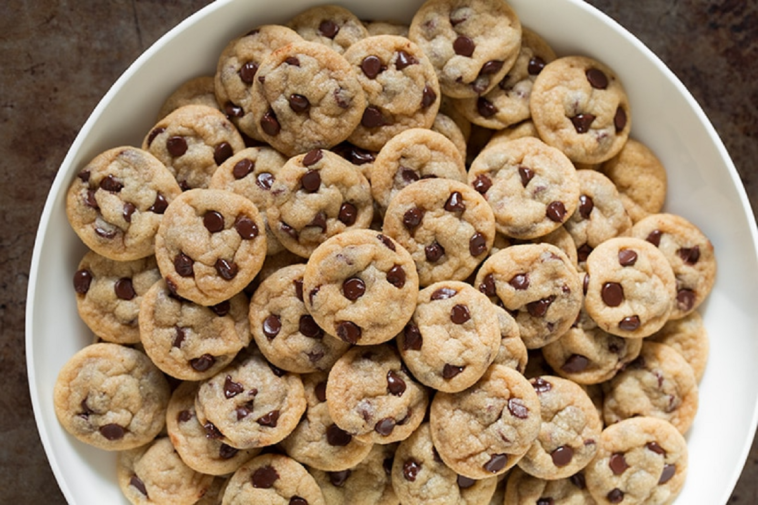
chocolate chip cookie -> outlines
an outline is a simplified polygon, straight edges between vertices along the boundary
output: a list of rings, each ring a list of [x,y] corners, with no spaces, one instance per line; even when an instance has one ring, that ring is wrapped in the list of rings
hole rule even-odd
[[[367,29],[359,18],[349,10],[341,6],[333,4],[328,4],[309,8],[299,13],[287,22],[287,26],[294,30],[306,40],[323,44],[339,53],[343,53],[353,45],[369,35]]]
[[[580,472],[567,478],[548,480],[532,476],[517,467],[512,470],[507,479],[506,487],[503,505],[520,505],[525,503],[548,504],[574,504],[597,505],[587,489],[584,474]]]
[[[214,75],[205,75],[190,79],[184,82],[179,86],[168,96],[159,110],[156,120],[160,120],[178,108],[185,105],[203,105],[222,110],[216,99],[214,79]]]
[[[661,329],[645,340],[669,345],[681,354],[692,367],[697,381],[700,382],[705,372],[710,346],[708,333],[701,316],[696,310],[681,318],[667,321]]]

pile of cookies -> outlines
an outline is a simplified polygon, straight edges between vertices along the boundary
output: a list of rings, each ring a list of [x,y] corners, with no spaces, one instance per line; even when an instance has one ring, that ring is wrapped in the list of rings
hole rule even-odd
[[[281,25],[264,25],[232,38],[219,56],[216,73],[183,83],[165,102],[141,146],[119,146],[100,153],[80,170],[68,189],[66,209],[71,226],[89,249],[72,278],[79,314],[96,337],[60,370],[53,397],[60,424],[78,440],[118,454],[118,484],[131,503],[442,504],[671,503],[683,487],[687,466],[686,434],[697,412],[699,384],[708,355],[708,338],[697,310],[713,287],[716,263],[710,240],[685,217],[663,212],[667,173],[653,151],[629,136],[633,113],[618,74],[601,62],[579,55],[559,55],[502,0],[427,0],[409,24],[362,20],[336,4],[313,7]]]

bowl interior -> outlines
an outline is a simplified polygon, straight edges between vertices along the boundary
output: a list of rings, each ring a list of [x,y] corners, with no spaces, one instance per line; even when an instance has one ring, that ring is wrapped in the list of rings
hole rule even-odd
[[[669,188],[665,210],[682,215],[700,227],[715,245],[719,269],[713,292],[701,310],[711,341],[711,355],[700,387],[700,410],[689,433],[689,475],[677,503],[725,504],[744,464],[755,431],[758,394],[758,340],[753,338],[753,328],[758,327],[758,312],[751,305],[758,296],[758,269],[756,225],[744,189],[724,147],[701,109],[679,81],[646,47],[612,20],[580,0],[509,0],[524,24],[543,35],[559,55],[583,54],[605,62],[618,73],[628,92],[632,109],[632,136],[649,146],[660,158],[668,172]],[[92,334],[79,319],[71,286],[72,275],[86,250],[69,226],[65,212],[65,191],[77,171],[100,151],[121,145],[138,145],[154,123],[159,106],[172,90],[191,77],[213,74],[218,56],[228,41],[260,24],[284,22],[317,0],[274,1],[218,0],[180,24],[141,56],[112,87],[81,130],[64,161],[50,191],[39,226],[31,268],[28,296],[26,348],[30,389],[39,432],[56,478],[69,503],[127,503],[115,481],[115,455],[78,443],[59,426],[53,409],[52,394],[58,371],[73,353],[92,341]],[[409,21],[421,0],[384,0],[380,3],[345,0],[340,3],[364,19]]]

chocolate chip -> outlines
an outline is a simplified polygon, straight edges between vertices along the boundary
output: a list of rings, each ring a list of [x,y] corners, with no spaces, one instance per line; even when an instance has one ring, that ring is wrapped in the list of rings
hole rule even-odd
[[[224,104],[223,109],[225,114],[228,119],[235,118],[239,118],[245,116],[244,110],[240,107],[229,101]]]
[[[422,97],[421,106],[425,109],[432,105],[437,99],[437,94],[432,87],[427,84],[424,88],[422,92]]]
[[[589,359],[583,355],[577,354],[572,354],[564,363],[561,368],[564,372],[572,374],[575,373],[579,373],[585,370],[589,364]]]
[[[467,306],[462,304],[458,304],[452,307],[450,317],[452,322],[456,324],[461,325],[465,323],[471,319],[471,315],[469,310]]]
[[[159,127],[152,130],[149,134],[147,138],[147,144],[148,148],[149,148],[156,137],[167,130],[163,127]]]
[[[533,302],[527,303],[526,307],[529,314],[533,317],[544,317],[548,309],[554,300],[556,296],[552,295],[550,296]]]
[[[461,35],[454,40],[453,44],[453,48],[456,54],[467,57],[471,57],[475,49],[475,43],[471,38]]]
[[[225,379],[224,386],[224,394],[227,399],[233,398],[244,391],[244,388],[242,384],[233,381],[231,376],[227,375]]]
[[[479,286],[479,291],[483,293],[487,296],[491,297],[496,295],[496,288],[494,276],[491,272],[483,278],[482,282]]]
[[[378,57],[374,55],[369,55],[363,59],[360,66],[364,74],[370,79],[375,79],[379,73],[386,69],[386,68]]]
[[[384,418],[377,422],[374,429],[380,435],[384,437],[389,436],[393,431],[396,424],[395,420],[391,418]]]
[[[136,293],[133,286],[132,280],[129,278],[120,278],[114,285],[114,290],[117,297],[122,300],[131,300],[136,297]]]
[[[224,443],[222,443],[219,448],[219,457],[222,459],[227,460],[232,458],[238,454],[239,449],[230,446]]]
[[[131,476],[129,484],[137,489],[141,494],[147,498],[149,497],[144,483],[136,474]]]
[[[350,321],[343,321],[337,324],[336,329],[337,336],[344,341],[352,344],[356,344],[361,337],[362,331],[360,327],[354,323]]]
[[[660,240],[662,235],[662,231],[657,229],[652,231],[651,231],[646,238],[646,240],[652,244],[657,247],[660,245]]]
[[[87,293],[90,287],[93,278],[92,273],[85,269],[81,269],[75,272],[73,280],[74,289],[76,293],[83,295]]]
[[[186,333],[184,328],[177,326],[175,327],[176,333],[176,335],[172,343],[172,347],[180,348],[182,344],[186,337]]]
[[[506,465],[508,461],[508,457],[507,454],[495,454],[491,456],[490,460],[483,465],[485,470],[491,473],[496,473],[503,469]]]
[[[323,338],[324,332],[317,324],[311,315],[305,314],[300,317],[299,322],[299,329],[300,333],[309,338],[319,339]]]
[[[386,124],[385,120],[380,110],[375,106],[369,106],[364,110],[361,121],[361,125],[366,128],[374,128],[382,126]]]
[[[452,288],[446,287],[441,287],[433,292],[430,298],[432,300],[443,300],[451,298],[457,295],[458,291]]]
[[[682,288],[678,290],[676,297],[677,309],[683,312],[688,312],[694,307],[696,299],[696,295],[694,291],[690,289]]]
[[[285,63],[292,66],[300,67],[300,61],[297,57],[293,56],[289,56],[285,59]]]
[[[250,217],[243,215],[239,215],[236,219],[234,223],[234,227],[237,232],[243,240],[251,240],[258,236],[259,232],[258,226],[254,222]]]
[[[466,205],[460,192],[454,190],[451,194],[444,205],[444,210],[451,212],[462,212],[466,209]]]
[[[529,285],[530,285],[528,273],[521,273],[517,274],[508,281],[508,284],[512,286],[515,290],[524,290],[528,289]]]
[[[394,286],[399,289],[405,285],[406,279],[406,274],[402,266],[398,265],[394,265],[388,272],[386,278],[388,282]]]
[[[336,487],[342,487],[351,474],[351,470],[346,470],[334,472],[328,472],[329,479],[331,484]]]
[[[534,171],[527,167],[523,166],[519,166],[518,171],[521,181],[523,187],[527,186],[534,176]]]
[[[268,110],[263,116],[260,121],[260,126],[263,131],[266,135],[274,137],[274,136],[278,135],[281,129],[281,126],[273,110]]]
[[[472,184],[476,191],[483,195],[490,189],[492,185],[492,181],[487,175],[481,174],[476,177]]]
[[[137,210],[135,205],[129,202],[125,202],[123,208],[122,215],[127,223],[131,223],[131,219],[134,212]]]
[[[635,315],[631,315],[633,316],[628,316],[622,319],[619,323],[619,329],[626,331],[633,331],[640,327],[641,322],[639,316]]]
[[[578,208],[580,216],[584,219],[590,219],[590,214],[594,208],[594,204],[593,200],[590,196],[582,194],[579,198],[579,208]]]
[[[477,232],[469,239],[469,253],[475,257],[481,255],[487,251],[487,241],[484,235],[478,232]]]
[[[226,316],[229,312],[231,308],[230,301],[226,300],[210,307],[210,308],[217,316],[221,317]]]
[[[618,253],[618,260],[620,265],[625,267],[628,266],[632,266],[635,264],[638,257],[637,253],[631,249],[621,249]]]
[[[608,84],[608,80],[604,72],[598,69],[594,68],[589,68],[585,73],[587,79],[591,86],[596,89],[603,90],[607,88]]]
[[[575,486],[580,489],[586,489],[586,480],[583,473],[579,472],[569,477],[570,482]]]
[[[424,210],[418,207],[413,207],[405,212],[403,216],[403,223],[406,228],[410,231],[412,231],[421,224],[423,218],[425,213]]]
[[[233,279],[238,274],[239,270],[238,266],[234,261],[230,262],[225,259],[218,259],[214,265],[217,272],[219,276],[225,280],[229,281]]]
[[[319,190],[321,183],[321,178],[318,170],[308,170],[301,178],[301,183],[304,190],[309,193],[313,193]]]
[[[623,287],[619,283],[613,282],[605,282],[601,289],[601,298],[606,305],[610,307],[618,307],[625,299]]]
[[[567,211],[564,204],[559,201],[554,201],[547,205],[546,216],[551,220],[557,223],[562,223],[566,217]]]
[[[281,369],[270,363],[268,363],[271,370],[277,377],[281,377],[285,375],[286,375],[286,371]]]
[[[109,192],[116,193],[120,192],[123,188],[123,184],[114,177],[112,175],[108,175],[100,181],[99,187],[104,190]]]
[[[507,404],[509,412],[515,417],[520,419],[524,419],[528,418],[529,411],[523,400],[519,398],[510,398]]]
[[[554,505],[554,501],[553,498],[549,497],[541,497],[537,500],[536,505]]]
[[[265,489],[271,488],[279,477],[279,475],[275,468],[269,465],[266,465],[255,470],[252,475],[251,481],[254,488]]]
[[[326,430],[326,436],[328,444],[332,446],[342,447],[346,446],[350,443],[352,439],[352,435],[351,435],[334,424],[331,424]]]
[[[125,428],[119,425],[114,423],[110,423],[102,426],[99,429],[100,434],[105,438],[110,441],[119,440],[123,438],[126,432]]]
[[[564,445],[560,446],[551,452],[551,457],[554,465],[558,467],[562,467],[568,465],[571,461],[573,459],[574,451],[570,446]]]
[[[319,382],[315,387],[314,389],[314,393],[319,402],[325,402],[327,398],[326,397],[326,386],[327,386],[326,382]]]
[[[265,414],[256,420],[259,425],[269,427],[276,427],[280,416],[280,410],[274,410]]]
[[[378,234],[377,237],[386,247],[393,251],[396,251],[396,247],[392,239],[382,234]]]
[[[444,248],[436,241],[424,248],[426,260],[433,263],[439,261],[445,253]]]
[[[95,209],[99,209],[99,205],[98,204],[95,195],[95,190],[89,189],[91,190],[88,190],[84,199],[84,204],[88,207]]]
[[[415,481],[421,469],[421,463],[413,459],[408,459],[403,464],[403,475],[405,479],[412,482]]]
[[[538,56],[533,56],[528,63],[527,70],[529,75],[536,76],[542,71],[546,64],[545,60]]]
[[[164,196],[160,193],[156,193],[156,198],[152,206],[148,210],[157,214],[163,214],[168,206],[168,203]]]
[[[595,116],[591,114],[587,113],[586,114],[580,113],[571,118],[571,121],[577,133],[581,134],[585,133],[589,130],[591,125],[595,118]]]
[[[222,142],[214,148],[214,160],[216,165],[220,165],[234,154],[233,148],[228,142]]]
[[[252,85],[254,81],[255,74],[257,73],[259,66],[256,62],[250,61],[243,64],[238,72],[239,77],[244,83],[248,85]]]
[[[291,94],[288,99],[288,102],[291,109],[292,110],[297,113],[302,113],[308,111],[310,108],[310,103],[307,97],[303,95],[299,94]]]
[[[463,372],[466,366],[458,366],[446,363],[443,368],[442,372],[442,376],[445,380],[449,380],[453,378]]]
[[[541,377],[536,377],[531,380],[531,383],[534,389],[538,394],[546,392],[552,390],[552,384],[546,380]]]
[[[204,214],[203,219],[203,223],[205,227],[210,233],[214,233],[222,231],[225,223],[224,218],[219,212],[215,211],[209,211]]]
[[[614,117],[614,126],[617,133],[623,131],[627,123],[627,115],[624,109],[620,106],[619,106]]]
[[[613,453],[609,459],[609,466],[614,475],[620,475],[624,473],[629,467],[626,461],[623,453]]]
[[[327,217],[325,211],[319,211],[310,222],[305,226],[313,227],[317,227],[321,229],[322,233],[326,232],[327,226]]]
[[[419,63],[417,59],[413,56],[406,52],[402,50],[397,52],[396,65],[397,70],[403,70],[409,66],[414,65]]]
[[[585,243],[577,248],[577,256],[578,262],[582,263],[586,261],[593,249],[592,247]]]
[[[211,368],[215,363],[215,358],[211,355],[206,353],[197,358],[190,360],[190,366],[195,370],[199,372],[204,372]]]
[[[264,335],[270,340],[274,339],[277,336],[281,329],[281,321],[280,316],[272,314],[263,320],[262,328]]]
[[[682,260],[685,264],[690,265],[694,265],[699,261],[700,253],[699,246],[695,246],[691,248],[681,248],[677,250],[677,254]]]
[[[673,464],[665,464],[661,475],[658,482],[659,485],[664,484],[670,480],[674,476],[676,472],[676,466]]]
[[[194,274],[194,267],[193,269],[194,261],[190,257],[183,253],[179,253],[174,259],[174,266],[177,273],[178,274],[183,277],[192,277]]]
[[[646,444],[646,448],[657,454],[661,455],[665,455],[667,453],[666,452],[657,442],[653,441]]]
[[[419,329],[413,322],[409,322],[404,329],[404,338],[403,349],[407,351],[408,350],[420,350],[423,343],[423,339]]]
[[[477,481],[473,479],[460,475],[458,475],[456,480],[457,484],[460,489],[467,489],[475,485]]]
[[[489,100],[481,96],[477,98],[476,106],[478,114],[485,118],[490,118],[497,114],[498,108]]]
[[[186,153],[188,146],[186,141],[183,137],[179,136],[172,136],[167,139],[166,144],[167,149],[170,155],[174,157],[179,157]]]
[[[610,503],[620,503],[623,501],[624,497],[624,492],[617,488],[612,489],[607,495],[607,498]]]
[[[496,74],[501,71],[504,64],[504,62],[499,60],[490,60],[485,62],[480,71],[480,75],[491,75]]]
[[[406,389],[406,383],[399,374],[392,370],[387,373],[388,392],[393,395],[398,397],[402,396]]]
[[[341,205],[338,215],[338,219],[347,226],[353,225],[356,221],[358,211],[355,205],[346,202]]]
[[[264,190],[270,190],[275,180],[275,178],[273,174],[266,172],[262,172],[256,176],[256,185]]]
[[[338,24],[331,20],[323,20],[319,25],[318,31],[325,37],[332,39],[337,35],[340,29]]]
[[[206,422],[203,426],[205,433],[206,438],[210,440],[216,440],[223,439],[224,436],[212,422]]]

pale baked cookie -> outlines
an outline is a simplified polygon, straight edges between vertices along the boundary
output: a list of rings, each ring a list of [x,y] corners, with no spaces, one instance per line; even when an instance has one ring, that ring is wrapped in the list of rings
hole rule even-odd
[[[520,337],[520,329],[514,318],[504,309],[495,304],[495,310],[497,315],[501,338],[498,352],[493,362],[510,367],[521,373],[525,371],[528,360],[528,351],[523,341]]]
[[[259,271],[265,258],[267,250],[264,221],[257,208],[249,199],[228,191],[211,189],[196,189],[185,192],[174,200],[167,210],[156,237],[156,257],[159,269],[170,289],[178,295],[201,305],[211,306],[228,299],[243,290]]]
[[[293,431],[307,407],[302,380],[299,375],[288,373],[269,364],[259,351],[251,346],[230,365],[201,383],[195,401],[195,408],[198,419],[209,433],[233,447],[243,450],[277,444]]]
[[[511,141],[495,144],[484,150],[473,160],[468,175],[468,183],[485,198],[493,209],[498,231],[510,237],[521,239],[531,239],[545,235],[559,227],[568,220],[578,206],[579,190],[579,181],[573,164],[563,153],[535,138],[525,137]]]
[[[635,416],[651,416],[666,420],[676,427],[681,433],[686,433],[693,421],[698,408],[698,385],[692,368],[682,356],[670,346],[650,341],[644,341],[639,357],[628,365],[609,382],[604,384],[604,398],[603,415],[607,425]]]
[[[207,75],[190,79],[184,82],[169,95],[164,102],[159,110],[156,121],[160,120],[178,108],[185,105],[203,105],[222,110],[216,99],[214,87],[214,75]]]
[[[349,348],[350,344],[324,332],[308,312],[304,304],[303,277],[306,267],[304,263],[282,268],[261,282],[251,300],[249,308],[250,331],[259,349],[272,364],[287,371],[298,373],[307,373],[328,370],[345,351]]]
[[[267,210],[268,223],[273,233],[287,249],[305,258],[309,257],[318,246],[329,238],[349,230],[368,228],[373,218],[373,205],[369,183],[356,167],[331,151],[315,149],[305,154],[290,158],[281,169],[271,188],[272,203]]]
[[[433,399],[430,412],[430,426],[434,445],[445,464],[458,474],[471,479],[482,479],[502,474],[515,465],[537,438],[541,425],[539,397],[527,379],[517,371],[503,365],[493,364],[473,387],[458,393],[437,392]]]
[[[687,472],[688,460],[688,451],[685,438],[670,424],[663,420],[647,417],[635,417],[607,427],[600,436],[598,453],[585,472],[586,486],[598,504],[633,504],[660,505],[672,503],[683,487]]]
[[[611,180],[598,171],[583,169],[576,172],[580,188],[580,193],[576,210],[566,222],[564,226],[574,241],[577,249],[579,265],[583,265],[592,250],[605,240],[625,234],[632,227],[632,222],[624,206],[617,189]]]
[[[597,505],[587,489],[584,474],[580,472],[566,478],[548,480],[532,476],[518,468],[514,468],[508,476],[504,500],[497,505],[519,505],[535,503],[539,505]]]
[[[58,420],[65,430],[80,441],[98,448],[110,451],[131,449],[148,443],[163,429],[170,392],[168,383],[163,375],[144,353],[118,344],[108,343],[96,343],[83,348],[71,357],[59,372],[54,386],[53,397],[55,412]]]
[[[408,24],[393,20],[365,20],[363,23],[367,31],[369,36],[382,35],[391,35],[407,37],[409,28]]]
[[[420,425],[425,416],[430,396],[425,387],[419,383],[406,371],[397,350],[392,344],[382,344],[375,346],[362,346],[352,348],[337,361],[329,373],[326,392],[327,404],[330,416],[339,427],[360,441],[387,444],[405,439]]]
[[[350,434],[343,430],[332,421],[326,401],[326,392],[328,371],[302,375],[307,404],[306,412],[293,432],[279,444],[289,456],[308,467],[330,472],[344,471],[354,467],[368,456],[373,444],[357,440]]]
[[[400,502],[392,486],[391,473],[395,451],[398,444],[374,444],[368,456],[357,465],[349,469],[335,472],[325,472],[320,470],[310,469],[311,473],[321,488],[327,503],[331,505],[399,505]]]
[[[482,96],[462,99],[453,102],[458,111],[471,122],[490,129],[499,130],[521,122],[530,118],[529,102],[534,81],[546,64],[554,60],[556,56],[549,44],[540,36],[532,30],[522,27],[522,37],[520,51],[514,64],[502,80],[490,91]]]
[[[233,474],[224,492],[222,505],[264,504],[321,505],[327,505],[323,495],[315,480],[301,464],[286,456],[278,454],[263,454],[248,461]]]
[[[213,476],[197,472],[184,463],[168,438],[162,437],[147,445],[118,453],[116,470],[118,484],[125,497],[134,505],[192,505],[205,495],[212,483]]]
[[[105,341],[123,344],[134,344],[140,341],[138,318],[142,297],[154,283],[161,279],[154,256],[125,262],[110,260],[90,250],[83,256],[73,277],[73,285],[76,296],[77,307],[80,317],[94,333]]]
[[[472,129],[472,123],[461,114],[457,110],[454,105],[454,99],[451,98],[443,94],[441,98],[439,113],[443,114],[451,118],[459,128],[466,142],[468,142],[470,138]]]
[[[501,339],[500,328],[495,305],[489,303],[487,297],[468,284],[457,281],[442,281],[433,284],[419,292],[415,312],[403,331],[397,337],[397,345],[404,362],[415,378],[425,385],[440,391],[455,392],[462,391],[478,381],[498,354]]]
[[[645,340],[669,345],[681,354],[692,367],[697,381],[701,380],[705,371],[709,353],[709,337],[701,316],[696,310],[681,318],[667,321],[661,329]]]
[[[177,379],[197,381],[210,377],[232,362],[239,351],[249,344],[251,339],[247,316],[248,305],[246,295],[240,294],[211,307],[202,306],[176,296],[169,288],[165,281],[158,281],[143,297],[139,321],[141,342],[147,355],[163,372]]]
[[[420,286],[425,286],[444,280],[465,280],[485,258],[495,239],[495,222],[490,205],[474,190],[464,183],[448,179],[424,179],[413,183],[398,192],[391,201],[385,215],[383,229],[385,233],[399,242],[412,256],[418,270]]]
[[[626,142],[631,128],[631,116],[628,98],[621,82],[613,70],[601,62],[585,56],[565,56],[547,64],[534,82],[530,103],[531,116],[540,136],[546,143],[563,151],[572,161],[580,163],[600,163],[617,155]]]
[[[427,0],[415,13],[409,29],[409,38],[421,47],[431,61],[438,75],[442,92],[450,97],[461,98],[482,95],[498,84],[513,65],[518,56],[521,43],[522,27],[517,15],[506,2],[499,0]]]
[[[381,148],[370,170],[371,188],[372,196],[384,212],[396,194],[410,184],[421,179],[434,178],[444,178],[466,183],[466,170],[463,157],[453,142],[440,133],[428,129],[414,128],[400,133],[391,139]]]
[[[200,500],[195,503],[195,505],[222,505],[223,494],[230,479],[230,476],[215,476],[211,483],[211,484],[207,491]]]
[[[416,306],[419,282],[414,263],[408,252],[395,241],[383,234],[370,230],[353,230],[333,237],[317,248],[307,263],[303,279],[303,289],[305,308],[328,334],[333,335],[350,344],[369,345],[389,341],[399,333],[410,319]]]
[[[671,315],[671,319],[678,319],[696,310],[707,297],[714,285],[717,268],[713,245],[705,234],[692,222],[681,216],[668,213],[650,215],[635,224],[630,231],[631,236],[646,240],[658,248],[669,262],[676,278],[676,299]]]
[[[460,153],[463,160],[465,161],[467,148],[466,139],[459,125],[449,116],[443,113],[438,112],[432,125],[431,130],[442,134],[450,140],[451,140]]]
[[[203,105],[185,105],[175,110],[157,122],[143,140],[142,149],[147,150],[165,165],[176,179],[182,189],[207,188],[211,178],[217,167],[234,154],[245,148],[244,140],[234,125],[217,109]]]
[[[533,476],[550,480],[568,478],[580,471],[594,458],[598,448],[598,439],[604,426],[592,401],[584,390],[577,384],[567,379],[555,376],[541,376],[530,379],[539,399],[542,422],[539,435],[529,450],[517,463],[520,468]]]
[[[197,472],[212,475],[226,475],[234,472],[248,460],[260,453],[259,449],[240,450],[230,446],[213,436],[214,432],[208,433],[197,418],[194,405],[199,383],[192,381],[184,381],[173,391],[168,407],[166,418],[166,430],[171,443],[181,459],[186,465]]]
[[[267,255],[274,255],[285,249],[270,229],[265,210],[273,204],[273,199],[271,188],[287,159],[277,151],[267,146],[247,148],[235,154],[218,167],[210,181],[209,189],[219,189],[233,192],[245,197],[252,201],[260,212],[265,224],[267,248]]]
[[[265,58],[259,67],[254,80],[251,95],[251,114],[261,139],[289,157],[318,148],[330,148],[347,139],[360,122],[366,105],[365,94],[352,67],[342,55],[320,43],[303,41],[289,44],[278,49]]]
[[[263,60],[275,50],[290,43],[302,41],[302,37],[286,26],[270,24],[259,26],[244,35],[235,38],[229,41],[219,56],[214,79],[214,89],[216,100],[226,115],[246,136],[259,141],[263,139],[258,132],[255,117],[251,114],[253,101],[252,88],[256,74]]]
[[[515,124],[497,131],[492,135],[486,147],[491,147],[497,143],[527,137],[539,138],[539,135],[533,122],[530,118],[517,124]]]
[[[623,203],[633,222],[637,222],[648,215],[661,212],[665,201],[667,190],[667,174],[662,163],[649,147],[637,140],[629,138],[624,146],[618,154],[600,165],[599,170],[603,173],[616,185]]]
[[[575,321],[582,305],[582,287],[579,275],[567,256],[554,245],[545,244],[524,244],[508,247],[489,257],[483,264],[477,273],[474,286],[496,303],[500,303],[512,314],[519,326],[521,338],[529,350],[542,347],[559,338]]]
[[[377,151],[395,135],[410,128],[430,128],[439,109],[440,91],[436,73],[429,60],[420,47],[403,36],[381,35],[366,38],[354,43],[344,54],[345,59],[350,63],[365,93],[367,103],[360,122],[348,138],[350,142],[362,148]]]
[[[151,154],[141,149],[126,146],[110,149],[97,155],[80,171],[69,187],[66,199],[66,215],[73,229],[86,246],[101,255],[114,260],[125,261],[151,256],[154,252],[155,236],[168,204],[182,192],[172,175],[161,162]]]
[[[392,470],[393,487],[403,505],[417,505],[431,503],[438,505],[474,505],[488,503],[494,492],[497,485],[497,476],[476,480],[458,475],[443,463],[433,444],[429,424],[424,422],[408,439],[401,442],[395,454]]]
[[[287,26],[294,30],[306,40],[323,44],[340,53],[344,53],[348,48],[369,35],[367,29],[358,17],[346,8],[333,4],[327,4],[309,8],[301,12],[288,21]]]

